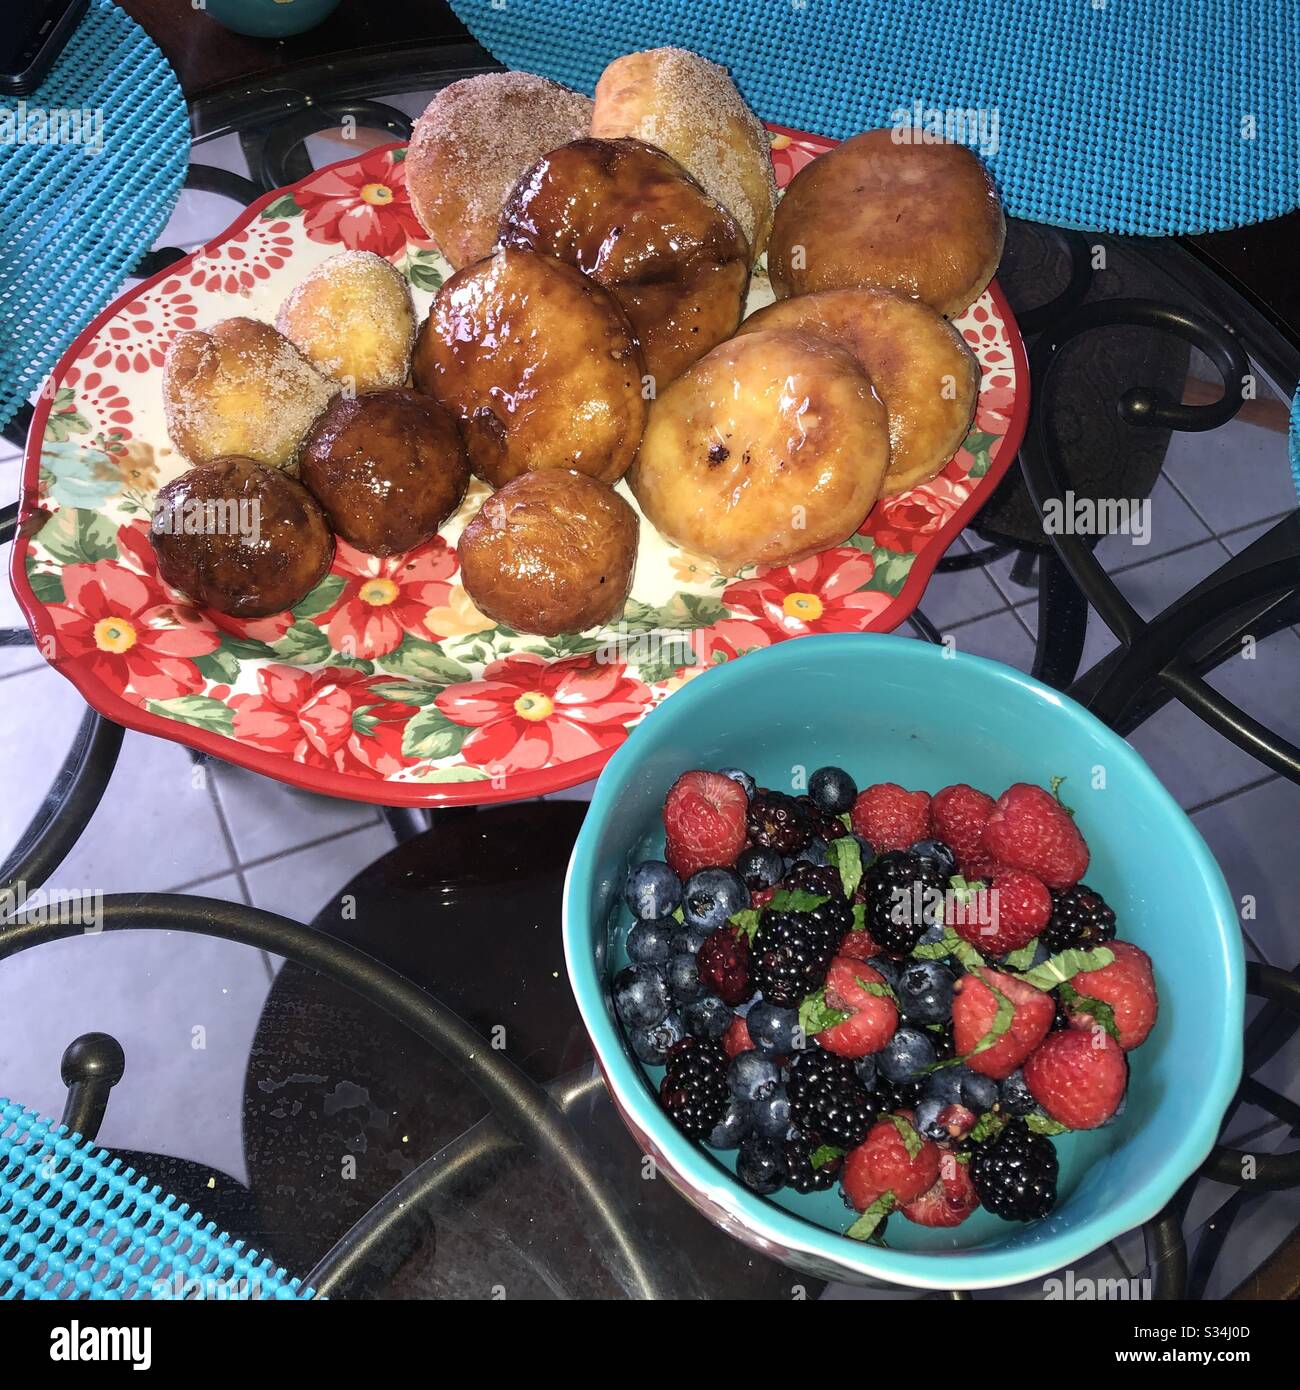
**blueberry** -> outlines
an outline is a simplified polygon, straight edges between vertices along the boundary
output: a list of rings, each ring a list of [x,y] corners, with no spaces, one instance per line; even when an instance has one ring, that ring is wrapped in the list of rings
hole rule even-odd
[[[981,1115],[992,1109],[999,1099],[999,1086],[995,1080],[972,1071],[964,1066],[949,1069],[961,1074],[961,1103],[977,1116]]]
[[[752,1109],[754,1132],[766,1138],[785,1139],[791,1124],[789,1100],[784,1087],[778,1089],[765,1099],[755,1104]]]
[[[616,1014],[627,1028],[650,1026],[661,1021],[668,1012],[669,1002],[668,993],[663,974],[654,965],[639,964],[623,969],[613,980],[613,995]]]
[[[945,879],[955,874],[957,870],[955,855],[947,844],[937,839],[924,839],[910,846],[910,852],[936,865]]]
[[[761,1000],[752,1005],[746,1020],[751,1040],[759,1051],[772,1055],[787,1055],[797,1050],[802,1037],[799,1027],[798,1010],[790,1008],[782,1008]]]
[[[877,1056],[879,1071],[889,1080],[896,1083],[906,1083],[921,1079],[925,1073],[925,1069],[937,1060],[937,1053],[933,1042],[929,1035],[920,1030],[901,1026]]]
[[[704,1141],[709,1147],[723,1150],[737,1148],[750,1132],[753,1124],[752,1108],[746,1103],[733,1097],[729,1099],[727,1107],[722,1119],[716,1124]]]
[[[828,848],[825,840],[819,837],[813,837],[804,848],[785,861],[785,867],[787,871],[797,863],[808,863],[818,866],[829,864],[829,857]]]
[[[889,986],[897,992],[897,988],[901,974],[902,966],[900,962],[889,959],[883,956],[872,957],[869,963],[882,977]]]
[[[669,928],[676,926],[670,922],[639,922],[630,929],[627,940],[627,953],[632,963],[647,963],[662,964],[668,960],[673,932]]]
[[[780,1083],[780,1069],[774,1061],[753,1049],[737,1054],[731,1061],[727,1069],[727,1084],[733,1096],[749,1103],[761,1101],[771,1096],[777,1089]]]
[[[875,1088],[877,1080],[877,1059],[875,1055],[869,1054],[855,1059],[853,1066],[858,1079],[864,1088],[869,1091]]]
[[[904,962],[899,972],[896,990],[902,1015],[910,1021],[918,1023],[941,1023],[951,1017],[953,1004],[954,972],[940,961],[910,960]]]
[[[686,1005],[682,1011],[683,1022],[688,1033],[695,1037],[717,1039],[726,1031],[731,1019],[731,1011],[722,1000],[712,995],[707,995]]]
[[[731,916],[750,906],[750,894],[744,882],[734,871],[724,868],[705,868],[692,875],[685,884],[683,900],[683,914],[688,926],[711,932],[725,926]]]
[[[942,1106],[962,1103],[962,1078],[959,1074],[963,1069],[959,1067],[938,1069],[927,1077],[922,1098],[936,1100]]]
[[[1011,1115],[1025,1115],[1036,1109],[1036,1103],[1026,1084],[1022,1069],[1016,1069],[1001,1082],[1000,1099],[1003,1106]]]
[[[946,1128],[939,1123],[939,1117],[948,1103],[941,1098],[927,1095],[918,1102],[914,1114],[914,1127],[924,1137],[941,1143],[950,1140],[951,1136]]]
[[[784,871],[784,863],[781,855],[771,848],[763,846],[754,846],[742,852],[736,861],[736,872],[751,890],[758,891],[777,885]]]
[[[629,873],[625,888],[625,898],[634,915],[641,921],[651,921],[661,919],[671,914],[682,902],[681,882],[669,866],[661,861],[648,860],[637,865]]]
[[[688,1003],[700,998],[705,991],[699,975],[696,955],[684,954],[673,955],[669,960],[666,969],[668,987],[674,999],[681,1003]]]
[[[683,927],[674,932],[670,942],[670,955],[686,954],[691,956],[697,955],[704,942],[710,934],[708,930],[692,927]]]
[[[945,934],[944,924],[939,921],[927,927],[918,941],[918,945],[923,944],[929,945],[937,943],[943,939]]]
[[[755,779],[748,773],[739,768],[731,767],[718,769],[720,774],[740,784],[750,799],[754,797],[756,789]]]
[[[754,1192],[765,1195],[775,1192],[784,1184],[787,1171],[782,1144],[775,1140],[751,1134],[740,1146],[736,1166],[736,1174],[743,1184]]]
[[[630,1044],[636,1056],[647,1065],[662,1065],[666,1061],[668,1050],[685,1036],[685,1030],[680,1015],[670,1011],[660,1022],[647,1027],[630,1029],[628,1035]]]
[[[808,787],[809,794],[814,803],[827,812],[838,815],[850,810],[858,794],[858,789],[852,777],[842,769],[834,766],[827,766],[816,770],[810,777]]]

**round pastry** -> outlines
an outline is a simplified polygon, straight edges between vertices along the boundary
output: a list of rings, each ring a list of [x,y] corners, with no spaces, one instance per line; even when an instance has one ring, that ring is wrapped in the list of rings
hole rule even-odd
[[[334,394],[337,387],[321,376],[288,340],[271,325],[238,316],[218,323],[210,329],[179,332],[169,347],[164,364],[163,397],[169,436],[176,448],[193,464],[235,454],[276,468],[292,464],[304,432]]]
[[[504,250],[454,275],[441,288],[418,337],[413,362],[415,385],[434,397],[460,421],[473,470],[495,488],[527,472],[549,468],[575,469],[612,484],[625,472],[639,443],[648,407],[642,392],[642,360],[627,320],[613,298],[595,282],[556,260],[522,250]]]
[[[402,385],[406,380],[415,327],[415,316],[407,281],[386,259],[367,251],[343,251],[320,264],[288,295],[277,316],[277,327],[322,374],[357,391]]]
[[[712,559],[723,573],[734,573],[749,564],[786,565],[844,541],[859,528],[877,497],[889,457],[886,408],[846,349],[804,333],[776,331],[746,334],[717,347],[654,401],[639,453],[628,479],[643,513],[665,537],[693,553]]]
[[[623,610],[634,569],[639,531],[636,513],[615,491],[585,474],[566,469],[524,474],[488,497],[462,533],[458,548],[464,588],[480,611],[517,631],[550,636],[581,631],[613,621]]]
[[[668,47],[625,55],[606,66],[597,84],[590,134],[598,138],[636,137],[665,151],[687,170],[704,189],[736,218],[749,243],[752,260],[757,258],[767,243],[777,198],[768,134],[722,67],[686,50]]]
[[[978,297],[994,275],[1002,253],[1006,226],[994,183],[976,155],[956,143],[904,143],[895,139],[896,131],[882,128],[856,135],[804,166],[790,183],[776,213],[768,248],[769,277],[778,298],[820,290],[873,286],[892,288],[926,303],[948,318],[956,316]]]
[[[406,552],[430,538],[461,503],[470,477],[469,464],[456,427],[449,415],[426,395],[404,388],[387,388],[350,398],[338,397],[315,423],[305,440],[300,461],[300,479],[323,508],[335,532],[356,547],[375,556]]]
[[[327,574],[334,551],[333,539],[323,512],[304,487],[283,472],[242,457],[225,457],[193,467],[158,492],[149,533],[163,579],[201,605],[243,620],[278,614],[299,602]]]
[[[407,186],[418,219],[455,269],[488,255],[495,247],[502,204],[522,173],[547,151],[588,133],[593,105],[589,99],[537,75],[513,71],[484,74],[453,83],[439,91],[416,123],[404,163]]]
[[[532,248],[575,266],[611,291],[627,313],[658,392],[688,366],[735,331],[743,309],[750,264],[749,249],[737,221],[666,154],[639,141],[583,139],[549,152],[523,176],[506,202],[501,225],[502,246]]]
[[[741,326],[740,334],[778,330],[803,331],[835,342],[849,351],[872,382],[887,409],[890,451],[882,494],[894,495],[933,477],[949,462],[965,438],[976,407],[980,376],[979,364],[958,331],[926,305],[891,291],[866,289],[818,292],[776,302],[750,316]]]

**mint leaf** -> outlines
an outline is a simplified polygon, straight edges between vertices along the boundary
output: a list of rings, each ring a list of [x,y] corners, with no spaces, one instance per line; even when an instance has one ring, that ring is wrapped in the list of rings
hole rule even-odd
[[[949,954],[954,957],[969,971],[976,971],[985,967],[985,961],[975,947],[958,935],[951,926],[945,925],[943,942]]]
[[[1062,784],[1069,779],[1065,776],[1052,776],[1050,779],[1050,790],[1052,795],[1070,816],[1074,817],[1075,813],[1074,809],[1067,805],[1060,796],[1059,789]]]
[[[840,814],[838,817],[847,830],[852,830],[852,820],[850,812],[845,812]]]
[[[865,918],[866,908],[865,903],[854,903],[852,906],[853,922],[852,930],[859,931],[865,930]]]
[[[671,915],[674,920],[679,924],[684,924],[684,913],[682,907],[679,906],[674,909]]]
[[[1006,1117],[993,1111],[988,1111],[982,1114],[970,1132],[971,1142],[980,1143],[991,1137],[1000,1131],[1007,1122]]]
[[[808,912],[829,901],[828,896],[816,894],[802,889],[794,890],[778,890],[767,903],[767,907],[775,911]]]
[[[825,1003],[825,988],[805,997],[800,1005],[798,1014],[799,1024],[805,1036],[810,1037],[842,1022],[850,1016],[847,1012],[837,1010]]]
[[[895,1201],[892,1191],[887,1190],[878,1196],[848,1229],[845,1233],[848,1238],[863,1241],[869,1240],[885,1217],[894,1209]]]
[[[911,953],[913,958],[924,960],[933,960],[945,958],[950,955],[950,949],[946,939],[941,941],[918,944]]]
[[[1103,968],[1114,960],[1113,952],[1105,946],[1090,950],[1070,949],[1054,955],[1037,967],[1016,977],[1039,990],[1048,991],[1069,980],[1076,974]]]
[[[851,900],[863,876],[863,871],[861,847],[856,839],[852,835],[834,839],[828,846],[829,862],[838,870],[846,899]]]
[[[1022,947],[1009,953],[1004,960],[1009,969],[1020,971],[1030,967],[1038,947],[1038,938],[1036,937]]]
[[[1025,1117],[1026,1124],[1029,1130],[1040,1135],[1051,1136],[1067,1132],[1068,1127],[1043,1114],[1032,1112]]]
[[[901,1115],[891,1115],[890,1118],[901,1138],[907,1151],[909,1159],[915,1160],[922,1150],[923,1146],[923,1140],[908,1120]]]
[[[891,987],[884,981],[876,982],[867,982],[855,974],[854,978],[856,982],[866,993],[875,997],[883,997],[897,1003],[897,996]]]
[[[810,1156],[810,1165],[815,1171],[844,1156],[845,1150],[839,1147],[830,1145],[820,1145]]]
[[[757,909],[750,908],[741,910],[729,917],[729,923],[735,928],[737,936],[743,933],[752,944],[758,928],[760,915]]]
[[[1073,1011],[1088,1015],[1118,1043],[1120,1036],[1118,1026],[1114,1016],[1113,1007],[1107,1002],[1079,993],[1068,983],[1063,983],[1059,986],[1058,993],[1063,1001]]]

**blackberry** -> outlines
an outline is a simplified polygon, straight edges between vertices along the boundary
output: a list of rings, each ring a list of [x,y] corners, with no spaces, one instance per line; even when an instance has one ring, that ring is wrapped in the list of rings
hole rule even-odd
[[[801,806],[808,818],[814,836],[818,836],[828,843],[851,833],[837,815],[823,809],[808,794],[796,798],[797,804]]]
[[[838,870],[830,865],[816,865],[806,862],[800,862],[793,865],[781,880],[781,888],[789,890],[802,890],[822,896],[842,899],[844,895],[842,881]]]
[[[820,1135],[821,1142],[849,1149],[861,1142],[882,1112],[878,1099],[863,1086],[850,1060],[814,1046],[792,1058],[787,1088],[792,1122],[801,1133]]]
[[[751,951],[751,984],[763,993],[766,1002],[785,1008],[797,1007],[805,996],[821,986],[840,943],[853,924],[852,911],[843,900],[832,899],[809,911],[789,912],[765,910],[753,939]]]
[[[1047,1216],[1055,1206],[1058,1163],[1055,1148],[1047,1137],[1031,1132],[1022,1119],[1012,1118],[997,1135],[975,1148],[970,1165],[972,1182],[983,1206],[1004,1220],[1031,1221]]]
[[[792,855],[805,847],[812,836],[812,830],[807,814],[795,799],[787,795],[762,788],[751,800],[747,815],[747,831],[751,843],[774,849],[784,855]]]
[[[878,1072],[872,1096],[880,1114],[891,1114],[904,1109],[914,1109],[923,1095],[928,1077],[909,1082],[892,1082]]]
[[[1099,893],[1081,883],[1064,890],[1050,890],[1053,903],[1052,916],[1039,938],[1047,950],[1053,953],[1076,947],[1090,947],[1103,944],[1116,936],[1116,915]]]
[[[689,1037],[675,1044],[669,1051],[666,1071],[660,1086],[660,1104],[681,1131],[690,1138],[701,1139],[708,1135],[723,1118],[727,1110],[730,1094],[726,1083],[727,1057],[721,1045],[712,1040]]]
[[[902,957],[914,950],[924,932],[942,917],[941,899],[933,896],[944,892],[947,883],[936,862],[908,851],[892,851],[879,856],[865,871],[862,883],[866,913],[865,925],[871,936],[886,954]]]
[[[835,1156],[815,1168],[812,1163],[812,1155],[825,1146],[825,1140],[815,1132],[799,1132],[785,1140],[784,1153],[787,1170],[786,1184],[800,1194],[826,1190],[833,1186],[843,1162],[842,1156]]]

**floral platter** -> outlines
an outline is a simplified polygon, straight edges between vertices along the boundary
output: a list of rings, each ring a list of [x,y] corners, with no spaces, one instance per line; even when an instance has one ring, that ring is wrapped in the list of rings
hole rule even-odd
[[[479,614],[459,582],[455,540],[487,491],[477,482],[439,537],[400,557],[374,558],[339,541],[330,573],[293,611],[244,622],[196,607],[161,581],[147,535],[154,494],[187,466],[168,442],[161,397],[163,356],[174,333],[240,314],[273,321],[280,302],[308,271],[342,248],[385,255],[407,278],[421,319],[449,268],[410,208],[403,172],[404,146],[375,148],[262,197],[214,241],[124,294],[86,329],[59,362],[38,401],[27,445],[11,581],[42,652],[102,715],[128,727],[172,739],[306,790],[387,805],[473,804],[541,795],[594,778],[631,728],[686,681],[750,650],[810,632],[891,631],[914,609],[937,562],[1010,465],[1023,437],[1028,411],[1028,369],[1019,331],[996,281],[956,322],[983,369],[977,414],[965,444],[935,480],[878,503],[852,541],[797,564],[728,577],[671,546],[643,521],[634,586],[621,622],[608,629],[550,639],[517,634]],[[834,142],[772,126],[773,158],[779,186]],[[750,290],[750,312],[773,299],[761,262]]]

